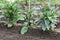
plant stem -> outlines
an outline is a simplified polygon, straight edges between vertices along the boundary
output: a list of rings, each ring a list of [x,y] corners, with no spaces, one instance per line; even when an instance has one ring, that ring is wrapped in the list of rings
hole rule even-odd
[[[29,1],[29,12],[30,10],[30,0]]]

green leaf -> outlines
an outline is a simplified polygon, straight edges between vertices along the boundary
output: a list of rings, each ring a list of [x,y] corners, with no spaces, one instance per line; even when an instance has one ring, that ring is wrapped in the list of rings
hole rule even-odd
[[[50,7],[49,6],[45,6],[41,9],[44,11],[50,11]]]
[[[5,16],[1,15],[0,14],[0,18],[3,18]]]
[[[43,19],[44,17],[43,13],[40,13],[40,19]]]
[[[44,23],[43,22],[42,26],[41,26],[43,31],[47,30],[46,29],[46,27]]]
[[[11,26],[12,28],[12,24],[8,24],[9,29]]]
[[[27,13],[28,17],[31,13],[29,10]]]
[[[51,30],[55,30],[53,29],[57,26],[55,24],[51,23]]]
[[[18,20],[24,20],[25,16],[22,14],[20,14]]]
[[[25,34],[28,30],[28,29],[29,28],[24,26],[21,30],[21,34]]]
[[[45,24],[47,29],[49,30],[50,28],[49,21],[47,20],[45,20]]]

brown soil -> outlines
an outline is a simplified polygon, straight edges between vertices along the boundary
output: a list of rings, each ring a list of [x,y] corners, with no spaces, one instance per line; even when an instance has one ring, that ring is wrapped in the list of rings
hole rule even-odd
[[[39,30],[39,29],[29,29],[29,31],[26,34],[23,35],[19,34],[19,30],[22,28],[20,26],[15,26],[15,27],[13,27],[12,29],[7,29],[5,26],[0,26],[0,40],[60,40],[60,33],[59,32],[45,31],[44,33],[42,30]],[[59,28],[59,27],[57,29]],[[58,25],[59,26],[59,25]]]

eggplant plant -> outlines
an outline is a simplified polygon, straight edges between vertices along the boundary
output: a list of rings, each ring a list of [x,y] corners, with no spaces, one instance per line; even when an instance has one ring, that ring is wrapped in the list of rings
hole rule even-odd
[[[54,30],[55,26],[56,28],[57,20],[57,16],[58,18],[57,14],[57,10],[56,12],[57,9],[53,9],[52,7],[47,5],[48,6],[44,6],[42,9],[42,13],[40,13],[40,17],[41,27],[43,31],[47,30],[51,30],[49,29]]]
[[[2,3],[4,5],[0,5],[4,8],[1,9],[2,11],[3,16],[6,18],[6,22],[8,25],[8,27],[12,27],[12,25],[16,24],[17,21],[19,17],[19,14],[18,13],[20,9],[19,10],[19,6],[18,2],[20,1],[16,0],[14,2],[8,1],[7,0]]]
[[[32,13],[35,12],[31,9],[29,10],[25,13],[25,18],[24,16],[25,21],[21,30],[21,34],[25,34],[28,30],[30,28],[34,27],[35,26],[35,22],[33,21],[36,21],[32,18],[34,18],[34,14]]]

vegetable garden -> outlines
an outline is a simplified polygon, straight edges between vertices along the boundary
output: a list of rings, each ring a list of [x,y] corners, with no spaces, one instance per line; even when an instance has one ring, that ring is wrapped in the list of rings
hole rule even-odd
[[[60,7],[59,3],[60,5],[60,0],[0,0],[0,33],[1,31],[0,35],[2,36],[3,35],[2,39],[4,40],[4,37],[5,39],[6,40],[59,40],[60,36],[59,37],[60,33],[60,28],[59,30],[60,26],[59,28],[60,24],[59,26],[60,22],[60,18],[59,11],[60,13],[59,9],[60,11]],[[11,34],[13,35],[10,35]],[[4,36],[5,34],[5,37]],[[10,37],[7,37],[8,36]]]

